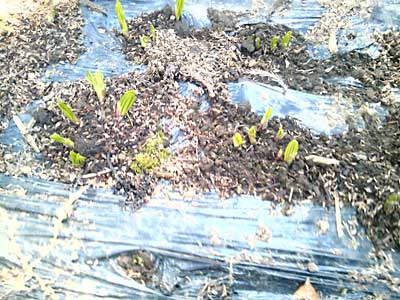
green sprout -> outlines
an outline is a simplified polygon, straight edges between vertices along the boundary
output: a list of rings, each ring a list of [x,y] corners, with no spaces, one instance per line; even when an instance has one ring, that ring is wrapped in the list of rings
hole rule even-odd
[[[75,147],[74,146],[74,142],[71,140],[67,138],[63,138],[63,137],[56,133],[52,134],[49,138],[56,142],[63,144],[71,148]]]
[[[13,32],[13,31],[10,27],[6,26],[3,22],[0,21],[0,33],[3,32]]]
[[[131,164],[130,169],[134,172],[140,174],[145,172],[152,171],[161,164],[161,162],[168,158],[170,154],[170,150],[164,147],[164,142],[165,138],[163,133],[160,131],[156,133],[156,137],[150,140],[146,143],[144,151],[135,155],[134,160]]]
[[[57,103],[57,105],[60,109],[66,118],[67,118],[72,122],[76,124],[79,123],[78,119],[75,115],[70,107],[66,103],[61,100],[58,100]]]
[[[140,174],[144,172],[145,171],[151,171],[155,169],[158,165],[159,164],[159,160],[153,157],[154,156],[150,153],[145,152],[143,153],[139,153],[135,156],[134,161],[130,166],[130,169],[134,172]]]
[[[277,132],[275,138],[276,141],[278,141],[282,139],[285,134],[284,131],[282,127],[280,127]]]
[[[48,23],[53,23],[56,15],[56,9],[55,5],[51,5],[53,6],[49,7],[49,10],[47,14],[47,19]]]
[[[105,89],[104,78],[102,72],[99,70],[98,69],[94,75],[89,71],[86,72],[86,78],[92,85],[99,99],[100,100],[102,100],[104,98],[105,94]]]
[[[251,144],[255,144],[256,142],[256,136],[257,126],[251,126],[248,131],[248,136]]]
[[[276,156],[276,160],[281,160],[283,155],[283,151],[282,148],[280,148]]]
[[[243,139],[241,135],[239,134],[241,133],[235,133],[232,138],[234,147],[239,148],[243,143]]]
[[[140,35],[140,43],[142,48],[146,48],[149,45],[150,41],[150,37],[146,35],[142,35],[141,37]]]
[[[150,25],[150,32],[151,36],[153,39],[154,41],[156,38],[156,31],[154,26],[151,22]]]
[[[185,0],[176,0],[175,5],[175,16],[177,21],[179,21],[181,18],[183,11],[185,3]]]
[[[255,46],[256,50],[260,49],[262,45],[261,40],[261,38],[259,37],[255,37]]]
[[[86,159],[87,158],[78,153],[72,150],[71,150],[69,154],[70,161],[71,161],[74,166],[82,166],[84,163]]]
[[[297,140],[291,140],[288,144],[285,150],[284,155],[284,161],[288,163],[289,166],[295,158],[297,154],[299,146]]]
[[[400,194],[394,193],[393,193],[387,197],[384,203],[384,211],[388,214],[393,211],[394,206],[400,201]]]
[[[271,118],[272,114],[272,108],[267,108],[260,123],[260,124],[264,126],[268,121]]]
[[[273,36],[270,42],[270,51],[274,51],[276,48],[278,44],[279,38],[278,36]]]
[[[291,40],[292,35],[292,31],[288,31],[288,33],[287,31],[282,39],[280,44],[283,49],[285,49],[287,47]]]
[[[125,35],[128,33],[128,28],[125,17],[124,11],[121,3],[120,0],[116,0],[115,9],[116,14],[121,28],[122,33]]]
[[[118,110],[121,115],[124,116],[127,114],[133,104],[135,103],[136,99],[136,91],[134,90],[129,90],[131,91],[127,91],[120,99],[117,104]]]

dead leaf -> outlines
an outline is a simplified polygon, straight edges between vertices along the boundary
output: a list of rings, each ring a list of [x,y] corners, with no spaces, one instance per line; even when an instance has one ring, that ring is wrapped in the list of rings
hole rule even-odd
[[[297,289],[293,296],[294,296],[294,299],[299,300],[318,300],[320,299],[319,295],[314,288],[311,283],[308,277],[306,281],[306,282]]]

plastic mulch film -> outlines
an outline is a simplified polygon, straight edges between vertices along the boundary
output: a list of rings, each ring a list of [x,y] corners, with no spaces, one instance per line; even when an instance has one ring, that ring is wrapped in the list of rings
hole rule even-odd
[[[270,203],[249,196],[237,197],[222,201],[212,193],[184,197],[174,192],[165,184],[161,184],[152,200],[139,211],[123,210],[120,204],[121,199],[108,191],[81,188],[70,193],[66,185],[35,180],[10,178],[2,176],[0,180],[1,195],[0,262],[3,286],[0,292],[1,299],[42,299],[46,293],[53,293],[75,299],[99,298],[116,299],[196,299],[207,281],[223,284],[231,291],[232,299],[289,299],[298,286],[308,278],[325,299],[364,299],[371,295],[383,295],[395,300],[400,297],[395,291],[391,291],[385,282],[386,276],[400,276],[398,269],[390,272],[389,259],[384,263],[371,255],[372,246],[356,224],[353,209],[341,209],[342,220],[345,225],[344,235],[339,239],[335,224],[335,211],[307,204],[296,207],[290,216],[282,215],[280,207],[273,208]],[[119,256],[139,250],[147,252],[154,264],[151,282],[144,286],[129,278],[118,263]],[[12,292],[12,288],[18,288],[19,279],[27,291]],[[399,258],[396,253],[391,264],[397,267]],[[14,280],[3,280],[11,275]],[[340,296],[346,290],[346,296]]]
[[[244,196],[221,200],[214,193],[183,195],[175,192],[165,183],[160,183],[150,202],[136,212],[122,206],[123,197],[114,195],[109,190],[97,190],[83,187],[75,189],[60,183],[46,182],[32,178],[16,178],[0,175],[0,299],[157,299],[292,299],[293,292],[308,279],[324,299],[399,299],[399,253],[380,253],[379,258],[358,223],[352,208],[340,208],[344,235],[338,236],[336,211],[308,203],[296,207],[291,211],[251,196]],[[107,10],[107,15],[94,12],[83,6],[87,51],[75,65],[60,65],[48,70],[48,81],[59,81],[83,78],[86,71],[101,68],[106,77],[120,74],[139,67],[125,61],[111,30],[118,26],[113,12],[115,1],[94,1]],[[321,130],[328,133],[346,130],[344,122],[325,122],[326,113],[316,114],[315,106],[316,102],[329,112],[329,99],[310,95],[306,97],[294,91],[284,95],[284,100],[291,97],[293,101],[276,102],[274,110],[283,115],[294,112],[294,116],[306,122],[312,116],[319,119],[310,123],[329,124]],[[319,19],[324,9],[315,1],[300,1],[290,1],[288,13],[280,17],[264,14],[264,19],[289,25],[303,33]],[[399,24],[395,1],[385,1],[376,6],[370,26],[382,29]],[[251,99],[253,94],[260,95],[265,89],[276,94],[277,100],[283,93],[279,89],[261,86],[249,81],[241,81],[229,87],[234,99]],[[187,1],[187,19],[197,26],[207,26],[206,7],[222,5],[219,1]],[[128,18],[163,7],[166,1],[132,1],[123,5]],[[0,143],[16,145],[23,139],[12,121],[9,127],[0,138]],[[224,1],[224,7],[236,10],[244,10],[250,7],[251,1]],[[368,45],[368,38],[359,41],[353,48]],[[123,267],[129,265],[140,268],[129,271]],[[186,84],[182,82],[181,93],[187,93]],[[22,121],[29,121],[29,115],[21,114]],[[258,112],[265,109],[254,107]],[[269,6],[273,1],[265,1]]]

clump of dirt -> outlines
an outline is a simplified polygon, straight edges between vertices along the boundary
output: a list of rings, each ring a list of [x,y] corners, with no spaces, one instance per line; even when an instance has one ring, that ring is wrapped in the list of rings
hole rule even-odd
[[[139,283],[143,285],[150,285],[154,281],[153,277],[157,271],[155,260],[152,254],[142,250],[137,251],[128,253],[129,254],[118,256],[117,261],[118,265],[125,271],[127,276],[128,276]]]
[[[177,280],[171,277],[164,271],[169,270],[165,267],[170,267],[168,264],[168,258],[156,254],[145,250],[137,250],[131,252],[125,253],[117,257],[116,262],[122,269],[126,275],[140,284],[151,289],[155,289],[167,296],[172,294],[180,285],[181,280]]]
[[[5,117],[9,118],[22,109],[25,105],[43,97],[45,93],[46,85],[41,78],[41,74],[45,67],[52,63],[63,61],[73,63],[84,50],[82,43],[82,32],[81,27],[83,23],[80,13],[78,1],[63,2],[48,8],[36,10],[34,16],[24,14],[14,17],[20,21],[12,26],[13,30],[8,32],[4,31],[0,33],[0,79],[2,83],[0,89],[0,119]],[[50,9],[54,14],[49,18]]]
[[[214,300],[218,299],[227,300],[232,299],[232,296],[233,292],[230,286],[225,278],[224,278],[219,279],[206,281],[203,285],[202,289],[198,292],[197,299],[206,300]]]

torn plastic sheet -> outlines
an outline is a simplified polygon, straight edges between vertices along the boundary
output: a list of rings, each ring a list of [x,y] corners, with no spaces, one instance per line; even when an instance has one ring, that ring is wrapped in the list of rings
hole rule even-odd
[[[114,195],[110,191],[89,189],[74,203],[71,217],[65,221],[58,235],[58,244],[52,248],[46,257],[40,257],[53,237],[54,219],[71,196],[66,185],[25,178],[12,178],[0,175],[0,207],[2,211],[2,219],[0,223],[0,267],[3,272],[16,268],[21,269],[21,263],[16,256],[16,248],[21,250],[20,257],[30,257],[29,262],[39,259],[32,273],[44,280],[53,280],[47,284],[63,299],[69,296],[75,299],[99,299],[196,299],[203,283],[210,279],[229,275],[233,278],[231,299],[289,299],[298,286],[308,278],[325,299],[363,299],[372,294],[381,294],[394,299],[400,299],[400,295],[389,289],[382,281],[384,275],[373,269],[380,263],[369,253],[373,249],[362,230],[355,225],[353,209],[341,208],[343,224],[347,224],[352,234],[337,238],[334,211],[308,204],[295,207],[292,215],[286,216],[281,213],[280,207],[274,208],[269,202],[248,196],[234,197],[223,202],[213,193],[200,194],[188,199],[172,191],[168,185],[160,184],[157,192],[148,204],[138,211],[122,210],[120,205],[122,198]],[[150,251],[158,260],[156,276],[162,279],[165,290],[146,287],[135,282],[126,276],[115,260],[117,256],[138,249]],[[27,293],[9,291],[9,285],[3,285],[0,295],[3,299],[24,299],[27,295],[31,299],[43,299],[44,291],[37,287]],[[256,237],[261,227],[271,231],[270,237],[264,240]],[[367,283],[354,274],[370,274],[378,277]],[[8,238],[10,224],[15,224],[15,245]],[[322,227],[317,225],[321,219],[328,224],[322,233]],[[394,262],[398,265],[400,256],[393,253]],[[318,267],[310,272],[309,263],[313,263]],[[341,296],[342,289],[347,289],[347,296]],[[398,268],[391,276],[400,276]]]

